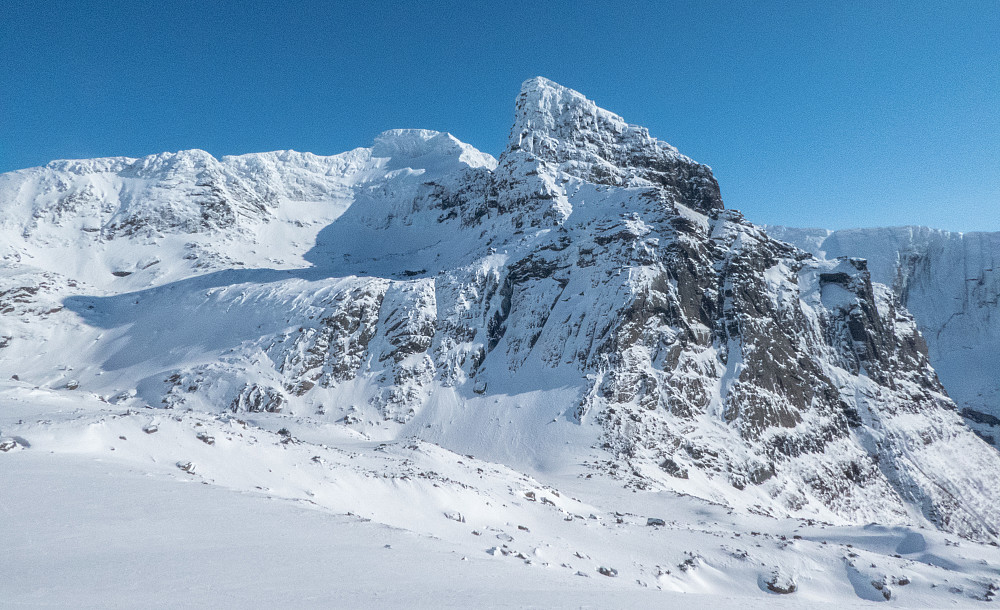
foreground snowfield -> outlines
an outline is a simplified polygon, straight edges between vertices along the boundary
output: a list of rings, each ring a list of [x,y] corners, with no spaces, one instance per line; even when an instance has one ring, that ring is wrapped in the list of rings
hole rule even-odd
[[[581,463],[528,474],[448,451],[425,441],[369,442],[346,428],[278,414],[256,414],[251,420],[193,412],[117,409],[97,399],[8,385],[0,393],[0,429],[7,451],[0,454],[0,539],[0,592],[3,606],[109,607],[252,606],[274,604],[323,607],[646,607],[652,605],[710,607],[866,606],[880,601],[913,608],[976,605],[991,598],[1000,580],[1000,554],[996,547],[972,543],[937,531],[903,527],[846,527],[754,516],[673,493],[630,491]],[[769,581],[778,588],[795,582],[796,593],[782,596],[768,590]],[[603,576],[600,569],[617,570],[617,576]],[[649,519],[663,519],[665,525],[647,525]]]

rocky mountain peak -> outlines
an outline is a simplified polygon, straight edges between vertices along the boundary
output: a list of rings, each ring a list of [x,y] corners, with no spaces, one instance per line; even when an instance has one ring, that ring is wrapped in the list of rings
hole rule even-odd
[[[510,150],[518,149],[543,154],[549,148],[558,144],[558,140],[574,141],[585,132],[597,132],[609,140],[619,137],[630,127],[620,116],[599,107],[580,93],[541,77],[535,77],[524,82],[517,100],[515,121],[511,131]]]
[[[330,157],[284,152],[215,159],[199,150],[134,160],[82,162],[0,179],[0,246],[8,271],[0,276],[0,377],[58,392],[93,393],[115,404],[208,412],[274,412],[350,427],[353,433],[385,439],[419,437],[459,451],[519,464],[582,464],[638,489],[671,489],[760,514],[818,519],[833,523],[929,524],[980,540],[998,540],[1000,456],[965,428],[931,367],[914,320],[859,259],[821,260],[771,237],[732,211],[725,211],[712,171],[568,88],[537,77],[522,87],[510,145],[494,169],[492,159],[444,133],[421,130],[386,131],[369,147]],[[990,282],[962,274],[962,289]],[[65,260],[86,263],[66,270]]]
[[[630,124],[618,115],[599,107],[580,93],[541,77],[535,77],[524,82],[517,100],[515,119],[505,157],[524,157],[529,161],[556,165],[560,171],[596,184],[624,187],[651,187],[658,191],[661,198],[669,203],[684,205],[703,213],[724,209],[720,192],[710,167],[700,164],[681,154],[673,146],[650,136],[646,128]]]

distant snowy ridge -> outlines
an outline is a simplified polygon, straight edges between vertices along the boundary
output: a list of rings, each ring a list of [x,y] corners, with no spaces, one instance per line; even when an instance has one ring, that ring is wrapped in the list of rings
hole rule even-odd
[[[874,283],[862,259],[823,260],[775,239],[724,206],[711,170],[567,88],[538,77],[523,84],[508,147],[496,161],[447,134],[418,130],[386,131],[372,146],[329,157],[283,152],[215,159],[199,150],[140,158],[66,161],[0,176],[0,312],[0,380],[12,391],[49,390],[69,396],[85,395],[127,408],[189,409],[214,415],[276,412],[344,427],[360,437],[389,441],[416,438],[523,470],[545,472],[579,463],[632,489],[685,492],[748,513],[816,519],[841,524],[927,524],[977,540],[996,540],[1000,531],[1000,455],[967,429],[932,370],[914,320],[891,291]]]
[[[919,227],[904,227],[842,230],[835,231],[768,226],[766,232],[822,257],[856,256],[866,258],[874,281],[887,285],[912,314],[929,347],[929,357],[951,397],[959,404],[970,425],[995,444],[1000,442],[1000,280],[1000,233],[977,232],[959,233]]]

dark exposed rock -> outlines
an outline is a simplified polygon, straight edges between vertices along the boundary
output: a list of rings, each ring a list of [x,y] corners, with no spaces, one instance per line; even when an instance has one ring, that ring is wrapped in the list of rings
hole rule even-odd
[[[987,413],[985,413],[966,407],[961,410],[961,415],[965,418],[976,423],[995,427],[1000,425],[1000,418]]]
[[[19,446],[18,442],[14,439],[10,438],[0,439],[0,452],[8,452],[15,449]]]
[[[779,594],[790,594],[797,591],[797,585],[791,577],[775,572],[771,576],[766,582],[766,588],[770,591]]]
[[[233,400],[228,408],[233,412],[280,412],[285,402],[284,396],[277,390],[273,388],[259,386],[255,384],[247,384]]]

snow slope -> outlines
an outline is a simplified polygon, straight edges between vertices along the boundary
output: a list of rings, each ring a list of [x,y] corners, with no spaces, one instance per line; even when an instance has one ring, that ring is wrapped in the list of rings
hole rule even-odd
[[[0,427],[20,431],[18,446],[3,454],[0,533],[5,541],[0,567],[4,604],[15,607],[202,606],[240,607],[276,604],[312,607],[631,607],[684,604],[700,608],[861,607],[888,600],[902,608],[977,605],[995,596],[1000,560],[997,550],[930,530],[910,527],[842,526],[737,513],[723,506],[665,492],[633,493],[612,478],[577,464],[538,479],[416,439],[385,443],[365,440],[341,427],[275,413],[248,418],[157,410],[125,411],[92,399],[69,398],[57,392],[26,390],[6,394]]]
[[[522,573],[497,564],[531,567],[528,581],[551,593],[589,576],[588,586],[643,605],[647,589],[705,594],[705,604],[770,603],[781,590],[800,602],[883,600],[935,605],[992,596],[1000,521],[1000,456],[967,428],[939,382],[913,318],[859,259],[823,260],[776,240],[723,205],[712,171],[571,90],[538,77],[522,85],[508,148],[496,161],[446,134],[417,130],[389,130],[368,147],[325,158],[291,151],[215,159],[199,150],[131,159],[64,161],[0,176],[0,465],[13,480],[38,472],[63,489],[66,481],[46,469],[49,455],[89,480],[104,480],[88,466],[94,458],[108,462],[124,489],[135,489],[134,473],[146,473],[199,512],[200,495],[177,491],[172,479],[204,481],[222,504],[281,505],[273,518],[302,522],[299,504],[337,518],[330,527],[355,541],[360,531],[405,532],[407,558],[426,541],[429,560],[446,567],[445,549],[469,558],[483,591],[500,590]],[[426,595],[444,588],[443,569],[427,575]],[[538,605],[587,600],[547,596]],[[369,530],[354,517],[393,529]]]

